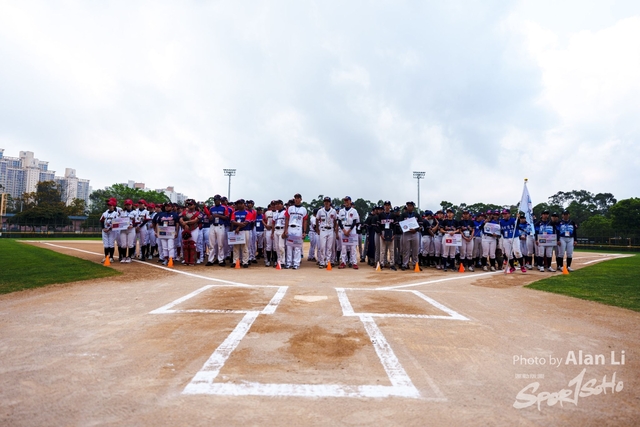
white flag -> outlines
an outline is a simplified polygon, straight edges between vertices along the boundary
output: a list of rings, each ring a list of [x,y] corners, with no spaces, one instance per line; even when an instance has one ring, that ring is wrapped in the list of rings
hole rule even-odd
[[[530,224],[530,235],[534,235],[533,211],[533,207],[530,196],[527,186],[527,182],[525,181],[522,195],[519,208],[525,215],[528,224]]]

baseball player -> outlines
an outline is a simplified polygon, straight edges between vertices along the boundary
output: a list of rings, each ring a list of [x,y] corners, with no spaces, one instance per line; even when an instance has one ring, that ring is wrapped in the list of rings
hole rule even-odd
[[[549,216],[550,214],[548,210],[544,210],[541,215],[541,219],[535,224],[535,241],[536,251],[538,259],[537,263],[540,272],[544,272],[545,268],[550,272],[555,272],[556,270],[551,267],[553,251],[553,246],[544,246],[540,243],[540,239],[546,240],[548,235],[557,235],[556,230]]]
[[[134,227],[134,219],[136,214],[133,210],[133,203],[131,199],[126,199],[124,202],[124,207],[120,212],[120,217],[129,218],[129,226],[125,229],[121,230],[120,235],[120,246],[122,249],[122,257],[120,260],[121,263],[131,263],[131,258],[134,254],[135,248],[136,231]]]
[[[250,242],[250,234],[252,227],[252,216],[245,208],[245,203],[244,199],[239,199],[236,203],[236,208],[231,216],[230,225],[231,233],[239,234],[244,232],[245,243],[233,245],[233,262],[231,266],[233,269],[236,263],[241,259],[242,268],[249,268],[249,255],[248,242]]]
[[[207,251],[212,252],[211,248],[209,244],[209,240],[211,225],[211,218],[210,211],[203,201],[202,205],[202,209],[200,217],[199,228],[200,232],[198,238],[196,250],[198,254],[198,264],[202,264]]]
[[[275,264],[277,260],[274,258],[275,252],[273,249],[273,217],[275,210],[276,201],[271,201],[267,208],[262,220],[264,225],[264,240],[265,262],[265,266],[268,267],[273,263]]]
[[[331,197],[324,197],[323,202],[323,208],[319,209],[316,215],[316,232],[318,235],[318,246],[317,255],[319,264],[319,268],[326,268],[328,264],[332,259],[334,243],[336,238],[337,230],[337,213],[331,205]]]
[[[173,207],[171,203],[166,203],[162,205],[163,211],[159,212],[154,218],[154,231],[160,247],[160,259],[162,259],[162,264],[166,266],[170,258],[175,259],[176,255],[175,250],[175,240],[173,237],[166,235],[161,235],[159,228],[160,226],[173,228],[173,233],[177,235],[179,228],[179,217],[177,213],[173,211]]]
[[[257,263],[256,255],[257,249],[257,237],[255,225],[257,215],[257,211],[254,208],[254,200],[247,200],[245,209],[248,213],[248,219],[251,224],[251,229],[249,233],[250,239],[247,243],[249,254],[249,262],[255,264]]]
[[[381,268],[385,267],[395,271],[397,270],[392,258],[394,255],[394,230],[397,218],[391,210],[391,201],[385,201],[383,205],[383,212],[376,216],[376,225],[377,233],[380,237],[379,248],[380,246],[380,252],[379,257]]]
[[[136,231],[136,240],[139,246],[138,259],[143,261],[147,259],[148,246],[148,224],[151,219],[149,215],[149,212],[146,208],[147,203],[144,199],[140,199],[138,203],[138,208],[134,210],[134,224]]]
[[[469,210],[463,210],[462,219],[457,223],[462,237],[462,245],[460,248],[460,262],[463,264],[464,268],[472,272],[474,271],[473,256],[473,245],[475,233],[475,224],[473,220],[471,220]]]
[[[285,211],[285,231],[282,236],[292,244],[288,244],[286,248],[287,252],[287,263],[284,268],[292,268],[295,270],[299,268],[302,255],[302,240],[298,246],[298,242],[293,242],[292,239],[300,239],[304,240],[306,234],[308,215],[306,208],[301,205],[302,197],[299,193],[294,196],[294,204],[290,206]]]
[[[343,200],[344,206],[338,213],[339,238],[342,244],[340,269],[346,268],[347,263],[350,263],[353,269],[358,269],[356,248],[357,246],[357,234],[356,227],[360,220],[359,214],[352,206],[351,196],[346,196]]]
[[[484,264],[481,262],[482,256],[482,241],[483,227],[486,216],[483,212],[479,212],[475,217],[474,222],[474,232],[473,255],[473,260],[476,268],[481,268],[486,265],[486,258]]]
[[[201,217],[201,212],[197,210],[197,205],[195,199],[187,199],[185,203],[187,208],[181,214],[179,222],[184,232],[188,233],[183,235],[183,242],[182,240],[184,258],[182,263],[186,265],[192,265],[199,264],[202,262],[197,254],[196,245],[199,238],[200,231],[198,227]],[[189,236],[186,239],[185,236]]]
[[[148,238],[147,249],[147,259],[149,260],[153,259],[153,257],[157,243],[154,230],[153,229],[153,219],[157,213],[156,211],[156,207],[155,203],[149,203],[148,206],[149,216],[149,220],[147,224],[147,234]]]
[[[436,266],[435,237],[438,226],[438,222],[431,210],[426,210],[422,222],[422,237],[421,244],[422,248],[423,264],[428,267]]]
[[[451,208],[446,208],[446,218],[440,221],[440,230],[444,236],[446,234],[452,236],[460,233],[458,221],[455,220],[454,216],[455,214]],[[447,271],[448,268],[455,269],[455,262],[454,260],[456,252],[456,246],[447,246],[443,244],[442,247],[443,267],[443,271]]]
[[[263,217],[264,219],[264,213],[262,207],[257,207],[256,210],[255,227],[254,227],[256,235],[256,246],[257,250],[256,254],[256,258],[264,257],[264,230],[265,232]]]
[[[282,200],[276,200],[275,205],[276,210],[273,215],[273,228],[272,232],[273,248],[276,254],[276,261],[273,265],[274,269],[279,263],[281,266],[286,264],[285,251],[285,240],[283,236],[286,222],[286,215]]]
[[[227,242],[227,229],[229,226],[229,220],[228,209],[221,204],[223,198],[219,195],[214,195],[214,205],[209,210],[211,224],[209,234],[209,242],[210,250],[206,266],[213,266],[217,254],[218,265],[224,268],[226,254],[225,249]]]
[[[317,245],[318,235],[316,231],[317,219],[316,215],[319,209],[315,208],[313,211],[312,215],[309,220],[309,237],[310,245],[308,255],[308,261],[317,261],[317,255],[316,257],[317,249]]]
[[[519,246],[519,239],[514,239],[518,237],[518,229],[516,225],[516,219],[511,217],[510,209],[504,209],[502,212],[502,218],[499,222],[501,231],[504,254],[507,258],[509,263],[509,268],[508,273],[512,273],[515,272],[515,258],[518,258],[521,268],[522,273],[526,273],[527,271],[524,265],[524,261],[521,254]],[[515,240],[518,244],[514,244]]]
[[[404,221],[411,218],[415,218],[417,222],[418,226],[405,231],[402,236],[402,270],[409,268],[409,264],[410,258],[413,262],[415,268],[415,264],[419,263],[420,244],[419,240],[420,232],[420,223],[422,222],[419,214],[415,210],[415,204],[412,200],[406,203],[406,208],[400,217],[400,221]]]
[[[221,199],[221,205],[225,207],[227,216],[230,219],[233,212],[234,208],[228,201],[227,197],[223,196]],[[232,249],[228,242],[226,236],[223,241],[224,247],[225,247],[225,251],[224,255],[226,260],[231,260],[231,253]],[[225,230],[227,235],[231,228],[230,223],[225,225]]]
[[[499,236],[497,233],[491,233],[489,227],[483,227],[482,241],[483,253],[483,270],[487,272],[487,258],[489,258],[490,271],[496,271],[496,252],[497,240]],[[489,223],[494,225],[499,225],[499,221],[492,211],[488,209],[485,221],[485,225]]]
[[[556,261],[559,270],[563,268],[563,259],[566,252],[567,257],[567,270],[570,272],[574,271],[571,267],[573,252],[577,236],[577,226],[574,221],[570,219],[570,214],[568,210],[564,210],[562,213],[562,219],[556,228],[556,232],[558,237],[558,254]]]
[[[101,262],[104,263],[108,256],[110,262],[114,262],[115,241],[119,233],[112,229],[112,221],[120,215],[116,209],[117,203],[116,198],[111,198],[107,203],[108,209],[101,215],[100,221],[102,232],[102,238],[104,250],[104,257]]]
[[[534,239],[532,235],[533,229],[531,225],[526,220],[525,214],[521,212],[519,217],[519,221],[517,225],[518,229],[521,255],[522,253],[524,260],[524,267],[529,270],[532,268],[532,258],[534,243]]]

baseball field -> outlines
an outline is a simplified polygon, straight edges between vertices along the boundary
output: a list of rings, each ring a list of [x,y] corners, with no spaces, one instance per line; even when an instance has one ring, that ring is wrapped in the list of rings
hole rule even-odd
[[[638,425],[640,421],[640,312],[524,286],[552,274],[531,272],[506,275],[501,272],[377,271],[370,268],[325,271],[304,260],[300,270],[277,270],[259,265],[246,269],[177,265],[170,269],[154,262],[136,262],[110,267],[121,274],[0,294],[0,426],[98,425],[262,425],[401,426],[448,425],[565,426]],[[98,264],[103,255],[100,241],[41,241],[28,244]],[[609,253],[578,252],[572,266],[579,270],[629,256]],[[544,286],[569,286],[571,277],[556,273],[554,281]],[[600,276],[592,286],[609,286],[607,276]],[[639,276],[631,274],[627,280],[636,285]],[[48,268],[34,263],[29,268]]]

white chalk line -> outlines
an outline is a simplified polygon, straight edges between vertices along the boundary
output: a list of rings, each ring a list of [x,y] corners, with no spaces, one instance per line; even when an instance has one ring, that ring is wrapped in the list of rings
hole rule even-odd
[[[618,255],[616,256],[609,256],[605,258],[593,260],[592,261],[584,262],[581,264],[585,265],[593,263],[598,262],[606,261],[621,258],[625,258],[635,256],[633,255]]]
[[[132,258],[132,261],[150,267],[161,269],[170,272],[210,281],[219,282],[238,287],[248,287],[279,288],[279,286],[273,285],[252,285],[235,282],[230,281],[196,274],[174,269],[164,266],[137,260]],[[94,255],[104,255],[99,253],[87,251],[75,248],[57,245],[49,243],[43,243],[50,246],[81,252]]]
[[[488,275],[498,274],[502,272],[497,271],[495,272],[489,272],[474,274],[456,275],[455,277],[451,277],[440,279],[432,280],[410,284],[375,288],[375,290],[391,290],[417,286],[442,282],[456,280],[460,280],[471,279]],[[457,271],[453,274],[459,274]]]

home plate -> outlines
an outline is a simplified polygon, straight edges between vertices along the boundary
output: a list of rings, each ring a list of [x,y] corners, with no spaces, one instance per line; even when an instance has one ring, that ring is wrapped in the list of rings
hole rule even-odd
[[[313,296],[297,295],[293,298],[296,300],[300,300],[306,302],[316,302],[324,300],[326,300],[329,298],[326,296]]]

